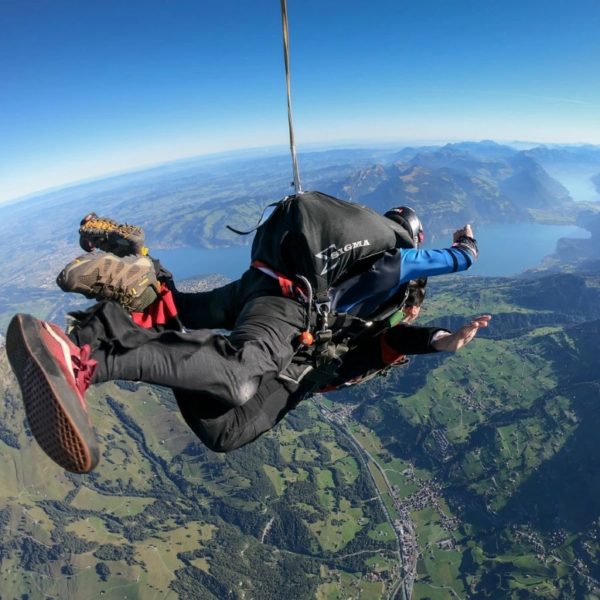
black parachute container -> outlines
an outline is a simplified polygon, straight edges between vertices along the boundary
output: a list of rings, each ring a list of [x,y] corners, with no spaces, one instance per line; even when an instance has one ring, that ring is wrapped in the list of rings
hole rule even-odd
[[[397,247],[413,247],[414,243],[406,231],[394,222],[368,208],[341,200],[317,191],[306,192],[302,190],[296,153],[292,114],[289,40],[287,6],[286,0],[280,0],[281,10],[290,145],[294,178],[295,193],[279,202],[268,220],[257,228],[252,248],[251,256],[253,263],[260,262],[293,280],[310,284],[309,296],[319,303],[327,303],[329,299],[329,290],[352,273],[368,268],[375,258],[387,250]],[[235,233],[249,233],[230,228]]]
[[[278,203],[269,218],[257,228],[251,251],[252,261],[258,261],[294,280],[304,277],[311,284],[315,299],[324,300],[330,288],[351,273],[367,268],[370,261],[387,250],[397,247],[412,247],[413,243],[405,230],[394,222],[369,208],[338,199],[317,191],[311,191],[286,197]]]

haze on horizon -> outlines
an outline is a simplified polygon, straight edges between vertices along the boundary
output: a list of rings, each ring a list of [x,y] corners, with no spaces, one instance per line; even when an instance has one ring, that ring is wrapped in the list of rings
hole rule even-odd
[[[285,146],[288,141],[279,1],[257,0],[251,3],[180,0],[174,4],[158,0],[139,0],[94,2],[25,0],[0,4],[0,202],[87,178],[186,157],[244,148]],[[388,142],[481,140],[600,144],[600,81],[596,75],[600,57],[600,4],[595,0],[547,0],[541,9],[538,0],[472,0],[407,2],[403,0],[348,1],[288,0],[295,127],[299,150],[318,144]]]

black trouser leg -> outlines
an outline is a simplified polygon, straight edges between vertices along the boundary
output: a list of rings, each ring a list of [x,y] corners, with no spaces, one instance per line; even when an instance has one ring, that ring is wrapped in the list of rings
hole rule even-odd
[[[188,425],[207,447],[216,452],[229,452],[253,441],[267,431],[271,429],[306,396],[296,390],[297,384],[271,379],[262,383],[257,393],[245,404],[234,408],[228,408],[216,405],[201,393],[173,390],[183,417]]]
[[[294,353],[298,334],[303,322],[303,308],[295,301],[280,297],[262,296],[247,303],[240,315],[230,336],[218,335],[209,330],[186,332],[165,331],[160,333],[149,331],[135,332],[135,347],[124,347],[119,342],[98,347],[92,357],[99,362],[95,382],[117,379],[142,381],[192,391],[200,391],[207,396],[230,406],[241,406],[256,393],[262,381],[272,378],[289,364]]]
[[[233,407],[203,391],[201,386],[193,391],[175,388],[174,393],[184,418],[196,435],[211,449],[218,452],[227,452],[249,443],[270,429],[284,417],[306,395],[296,391],[297,384],[272,378],[263,377],[257,393],[245,404]],[[101,376],[95,378],[96,383],[108,379],[106,367],[102,367],[109,354],[126,355],[128,350],[170,339],[183,339],[183,344],[175,341],[168,346],[176,352],[187,346],[189,353],[197,351],[203,346],[197,335],[207,335],[211,332],[195,332],[192,337],[176,332],[166,332],[167,337],[162,338],[156,332],[135,326],[124,310],[114,302],[105,302],[96,305],[87,311],[78,313],[78,325],[70,335],[77,345],[90,344],[94,350],[93,355],[100,361]],[[271,302],[270,314],[279,320],[283,317],[281,299],[275,303]],[[261,303],[260,312],[269,307]],[[257,307],[251,308],[250,312],[257,312]],[[289,313],[289,305],[284,308]],[[237,337],[241,335],[238,330]]]

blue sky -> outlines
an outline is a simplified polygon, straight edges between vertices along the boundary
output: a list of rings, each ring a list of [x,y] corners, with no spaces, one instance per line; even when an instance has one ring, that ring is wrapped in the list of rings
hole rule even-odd
[[[172,159],[239,148],[288,144],[279,0],[5,0],[0,2],[0,201],[72,181]],[[299,148],[313,143],[352,144],[376,140],[404,142],[480,139],[600,143],[600,4],[599,0],[418,0],[288,0],[292,57],[292,81],[296,136]]]

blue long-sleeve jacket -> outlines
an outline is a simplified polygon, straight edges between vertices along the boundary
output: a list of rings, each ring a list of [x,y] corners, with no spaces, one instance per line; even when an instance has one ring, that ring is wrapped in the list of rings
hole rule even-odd
[[[406,285],[410,280],[466,270],[472,265],[477,256],[477,247],[475,241],[468,238],[463,238],[450,248],[437,250],[393,249],[387,252],[373,264],[369,270],[350,278],[332,290],[332,310],[339,312],[347,312],[361,318],[368,319],[379,313],[385,308],[402,302]]]

